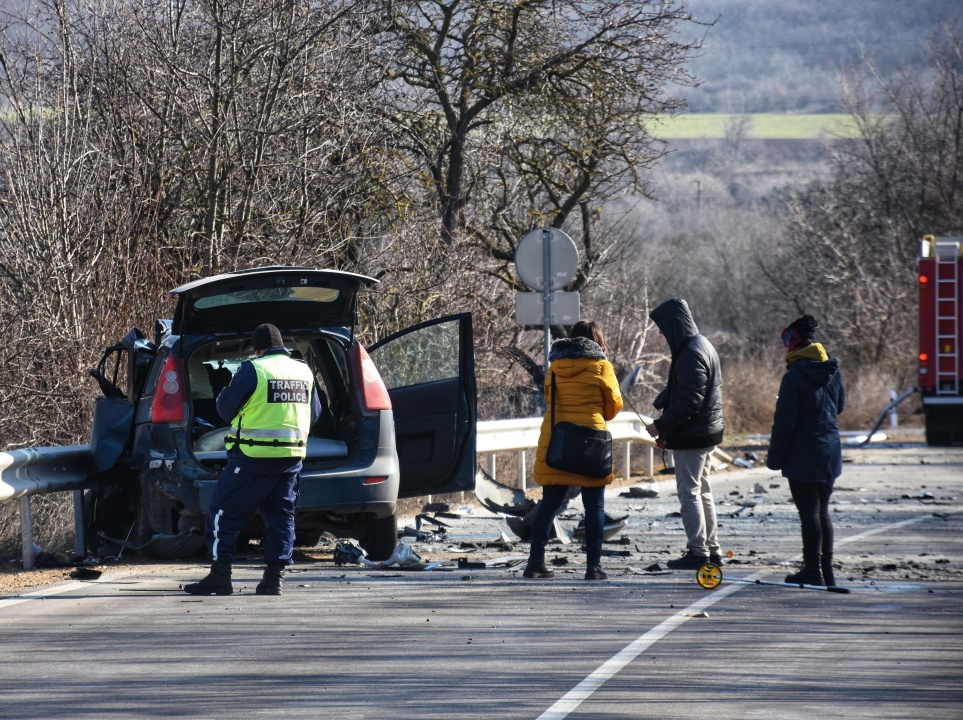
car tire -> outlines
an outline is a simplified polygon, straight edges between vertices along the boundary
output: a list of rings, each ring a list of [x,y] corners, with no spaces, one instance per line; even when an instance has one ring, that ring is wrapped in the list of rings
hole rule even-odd
[[[396,513],[384,518],[371,518],[366,524],[366,533],[361,544],[368,554],[368,559],[375,561],[387,560],[393,553],[397,545],[398,537],[397,518]]]

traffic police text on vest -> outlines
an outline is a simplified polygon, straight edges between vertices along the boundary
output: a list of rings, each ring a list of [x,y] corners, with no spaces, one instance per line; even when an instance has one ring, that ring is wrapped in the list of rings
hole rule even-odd
[[[235,445],[247,456],[257,458],[304,457],[311,420],[311,395],[314,379],[311,371],[305,363],[283,354],[271,354],[249,361],[256,371],[257,385],[254,392],[233,420],[231,431],[225,441],[229,445]]]
[[[310,400],[310,388],[307,382],[296,380],[292,380],[270,379],[268,382],[268,395],[267,402],[272,403],[308,403]]]

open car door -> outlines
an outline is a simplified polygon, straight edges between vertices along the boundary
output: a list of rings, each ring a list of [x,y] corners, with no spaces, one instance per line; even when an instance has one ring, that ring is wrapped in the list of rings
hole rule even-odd
[[[144,382],[152,360],[156,354],[156,347],[146,339],[139,329],[133,327],[120,342],[106,349],[97,367],[89,370],[90,374],[98,383],[104,396],[95,401],[90,443],[96,474],[112,468],[127,450],[135,411],[135,403],[143,390]]]
[[[470,490],[474,488],[476,464],[476,392],[471,314],[465,313],[422,323],[388,337],[369,348],[369,353],[384,381],[391,398],[400,468],[399,498]]]

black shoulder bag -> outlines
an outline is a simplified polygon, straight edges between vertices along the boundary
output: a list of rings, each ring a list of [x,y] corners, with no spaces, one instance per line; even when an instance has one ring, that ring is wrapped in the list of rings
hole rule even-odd
[[[551,435],[546,454],[545,462],[549,467],[566,472],[596,478],[607,478],[612,472],[612,439],[609,431],[592,428],[565,421],[555,423],[556,378],[553,371],[551,379],[552,400],[551,407]]]

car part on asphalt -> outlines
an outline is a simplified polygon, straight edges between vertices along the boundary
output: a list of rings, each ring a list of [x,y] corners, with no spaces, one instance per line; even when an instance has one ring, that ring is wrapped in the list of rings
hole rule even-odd
[[[478,468],[475,483],[475,496],[487,510],[505,515],[506,522],[511,530],[523,541],[530,541],[532,525],[537,504],[533,499],[526,497],[524,491],[500,483],[481,468]],[[572,540],[584,541],[585,530],[583,519],[570,535],[560,527],[557,516],[550,532],[550,538],[556,538],[566,543]],[[604,541],[610,541],[624,530],[628,516],[617,518],[606,513],[604,517],[603,534]],[[569,500],[578,495],[578,487],[561,507],[559,513],[564,512]]]
[[[604,513],[603,534],[603,541],[608,542],[612,541],[616,536],[620,535],[627,525],[628,515],[617,518],[610,516],[607,512]],[[578,541],[584,541],[585,537],[585,523],[583,518],[572,533],[572,539]]]
[[[360,564],[361,559],[366,555],[365,551],[353,540],[341,542],[336,544],[333,554],[333,561],[336,566],[342,566],[346,564]]]
[[[477,468],[474,492],[481,505],[492,512],[519,517],[523,517],[537,506],[535,499],[527,498],[523,490],[506,485],[497,481],[482,468]]]
[[[842,594],[850,594],[850,589],[838,586],[830,586],[812,585],[797,583],[791,583],[753,579],[736,578],[730,577],[728,581],[752,584],[778,586],[827,591]],[[723,578],[722,570],[716,564],[706,563],[697,569],[696,580],[703,589],[715,589],[721,585]]]
[[[457,565],[458,569],[485,569],[487,566],[484,561],[470,561],[466,558],[458,558]]]

